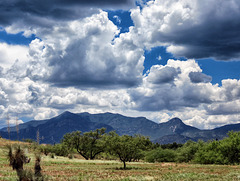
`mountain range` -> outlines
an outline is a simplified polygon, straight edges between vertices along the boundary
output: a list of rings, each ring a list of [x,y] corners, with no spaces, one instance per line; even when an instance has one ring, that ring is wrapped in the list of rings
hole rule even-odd
[[[151,141],[160,143],[161,144],[174,143],[172,142],[180,143],[184,143],[189,140],[196,141],[200,139],[204,141],[216,139],[222,139],[227,136],[228,131],[240,131],[240,124],[235,124],[227,125],[217,128],[209,130],[201,130],[197,128],[184,124],[179,118],[174,118],[164,123],[157,123],[150,120],[144,117],[129,117],[118,114],[108,113],[95,114],[85,113],[77,113],[77,114],[66,111],[58,116],[53,118],[39,121],[33,120],[19,125],[19,130],[17,135],[16,127],[10,127],[10,139],[14,140],[31,139],[36,140],[36,135],[38,131],[41,139],[41,143],[48,143],[52,144],[60,142],[64,134],[78,130],[83,132],[87,132],[93,130],[104,127],[107,129],[107,132],[115,130],[119,135],[131,135],[140,134],[149,137]],[[7,127],[0,130],[0,135],[4,138],[9,138],[8,131]]]

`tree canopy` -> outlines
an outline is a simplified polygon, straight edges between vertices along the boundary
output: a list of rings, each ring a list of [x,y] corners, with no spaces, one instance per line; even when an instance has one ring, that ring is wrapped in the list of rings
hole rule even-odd
[[[110,132],[109,134],[105,136],[105,142],[107,151],[111,154],[115,155],[119,157],[120,161],[122,161],[124,165],[124,169],[126,169],[126,162],[128,162],[135,161],[140,159],[144,156],[143,154],[143,150],[146,150],[151,147],[152,144],[149,138],[144,137],[139,135],[133,136],[126,135],[120,136],[114,132]]]
[[[104,147],[105,147],[102,139],[101,139],[105,133],[106,129],[104,128],[100,128],[102,129],[97,129],[94,131],[87,132],[83,134],[82,133],[81,131],[77,131],[70,133],[65,134],[62,140],[62,143],[67,145],[70,149],[76,149],[78,153],[82,156],[87,160],[90,159],[94,159],[96,156],[97,155],[104,151]]]

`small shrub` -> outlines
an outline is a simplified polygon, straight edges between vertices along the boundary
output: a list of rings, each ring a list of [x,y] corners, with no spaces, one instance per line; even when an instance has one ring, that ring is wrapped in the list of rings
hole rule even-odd
[[[32,139],[22,139],[23,142],[32,143],[34,143],[36,141]]]
[[[41,170],[42,170],[40,165],[41,159],[40,155],[36,155],[35,157],[36,157],[34,169],[35,173],[35,177],[37,178],[41,178],[42,176]]]
[[[31,143],[31,145],[29,147],[32,151],[36,151],[39,147],[39,145],[35,142]]]
[[[73,154],[69,154],[68,157],[69,159],[73,159],[74,157],[74,155]]]
[[[28,169],[24,170],[20,173],[21,174],[17,176],[19,176],[19,180],[22,181],[20,180],[29,181],[33,181],[34,179],[34,175],[32,171]]]
[[[50,153],[49,157],[50,155],[50,158],[54,159],[55,158],[55,154],[54,153]]]
[[[53,146],[51,145],[39,145],[38,148],[38,150],[42,153],[47,156],[49,153],[53,152]]]

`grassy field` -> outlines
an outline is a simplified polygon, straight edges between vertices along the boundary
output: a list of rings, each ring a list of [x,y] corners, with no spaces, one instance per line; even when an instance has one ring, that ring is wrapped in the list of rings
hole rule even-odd
[[[46,175],[49,181],[54,181],[52,180],[60,181],[95,180],[120,180],[124,181],[133,180],[152,180],[187,181],[198,180],[207,181],[205,180],[216,181],[221,180],[225,181],[229,181],[240,180],[240,166],[210,165],[187,164],[169,163],[149,163],[141,162],[127,163],[127,170],[122,170],[122,163],[118,161],[106,161],[100,160],[88,161],[80,159],[71,159],[60,157],[51,158],[48,156],[43,156],[42,159],[41,166],[43,170],[43,174]],[[7,152],[5,148],[5,145],[10,143],[6,140],[0,139],[0,180],[5,181],[10,180],[14,181],[17,180],[16,172],[12,170],[8,163],[6,156]],[[34,165],[34,154],[29,152],[29,151],[26,147],[25,151],[33,160],[28,164],[24,168],[33,169]]]

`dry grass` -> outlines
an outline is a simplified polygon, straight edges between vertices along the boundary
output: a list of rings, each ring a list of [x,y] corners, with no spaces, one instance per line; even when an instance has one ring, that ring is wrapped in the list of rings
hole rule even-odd
[[[3,147],[7,145],[13,145],[21,143],[19,144],[23,145],[29,145],[29,143],[25,142],[13,141],[1,138],[0,139],[0,147]]]
[[[48,176],[48,180],[53,181],[57,180],[58,181],[97,180],[120,180],[124,181],[133,180],[151,180],[182,181],[199,180],[206,181],[204,180],[217,181],[227,181],[240,180],[240,166],[210,165],[187,164],[167,163],[145,163],[143,162],[127,163],[127,170],[122,170],[122,163],[117,161],[106,161],[100,160],[88,161],[80,159],[70,159],[62,157],[56,157],[53,159],[48,156],[42,156],[41,166],[44,174]],[[5,151],[4,147],[6,140],[2,142],[2,138],[0,141],[0,180],[17,180],[16,173],[9,167],[8,162],[5,156]],[[32,169],[34,164],[33,162],[25,166],[25,168]],[[26,154],[34,160],[34,155],[35,154],[31,153]]]

